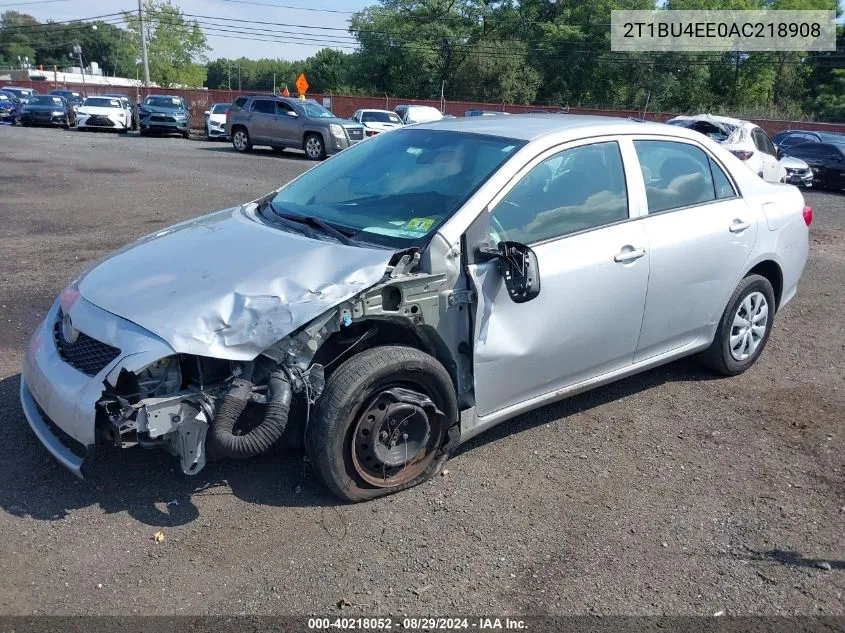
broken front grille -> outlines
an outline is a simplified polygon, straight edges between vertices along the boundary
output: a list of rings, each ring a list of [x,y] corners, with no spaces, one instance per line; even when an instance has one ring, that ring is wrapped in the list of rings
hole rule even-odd
[[[55,344],[61,358],[76,369],[89,376],[94,376],[120,355],[120,349],[99,341],[79,331],[76,341],[72,343],[65,340],[62,329],[63,314],[60,309],[53,331]]]

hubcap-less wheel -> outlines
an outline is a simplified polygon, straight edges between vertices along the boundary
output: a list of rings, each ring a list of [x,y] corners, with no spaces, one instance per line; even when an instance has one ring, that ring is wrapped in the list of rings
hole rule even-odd
[[[248,145],[248,139],[245,132],[241,130],[237,130],[233,136],[233,144],[238,151],[245,151]]]
[[[305,147],[306,154],[312,159],[318,159],[322,156],[323,150],[323,146],[321,140],[315,136],[310,136],[306,142]]]
[[[768,303],[764,295],[759,292],[752,292],[740,304],[735,314],[731,330],[729,346],[732,357],[738,361],[743,361],[754,355],[764,339],[768,322],[769,310]]]
[[[354,434],[351,450],[352,462],[357,473],[367,483],[380,488],[390,488],[412,480],[427,469],[435,457],[436,442],[441,438],[443,415],[429,398],[417,392],[395,386],[374,396],[362,410],[354,427]]]

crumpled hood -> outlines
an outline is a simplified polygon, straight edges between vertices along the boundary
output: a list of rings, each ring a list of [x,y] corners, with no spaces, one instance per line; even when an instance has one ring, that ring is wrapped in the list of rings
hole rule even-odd
[[[268,347],[332,307],[381,281],[393,252],[387,249],[350,246],[314,239],[258,223],[240,209],[228,209],[170,227],[124,247],[92,267],[78,282],[80,294],[88,301],[146,329],[163,339],[177,352],[237,360],[251,360]]]

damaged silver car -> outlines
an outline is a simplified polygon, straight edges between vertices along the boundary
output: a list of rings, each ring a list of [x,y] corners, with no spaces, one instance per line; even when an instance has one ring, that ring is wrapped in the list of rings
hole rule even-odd
[[[262,199],[170,227],[147,236],[93,265],[62,291],[30,341],[19,390],[25,415],[38,438],[61,463],[81,477],[84,459],[99,445],[166,449],[178,457],[184,474],[195,475],[213,458],[247,459],[265,452],[285,435],[301,438],[312,466],[332,493],[351,501],[373,498],[418,484],[437,472],[460,443],[519,413],[694,352],[723,374],[738,374],[752,365],[764,349],[775,314],[794,296],[807,256],[811,212],[794,186],[762,182],[729,152],[701,134],[664,125],[595,117],[533,115],[446,121],[409,127],[372,138],[336,156]]]

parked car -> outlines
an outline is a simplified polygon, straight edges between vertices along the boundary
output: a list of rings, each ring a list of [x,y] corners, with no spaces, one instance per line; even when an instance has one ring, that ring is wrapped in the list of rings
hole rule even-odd
[[[806,162],[796,157],[788,155],[783,155],[781,162],[785,169],[786,174],[784,180],[787,183],[809,188],[812,187],[814,178],[813,171]]]
[[[37,95],[30,98],[28,102],[21,108],[20,121],[22,126],[40,126],[61,127],[68,129],[72,126],[77,124],[76,112],[62,97],[51,95]]]
[[[790,155],[799,158],[808,164],[813,173],[814,184],[819,187],[839,190],[845,188],[845,144],[835,143],[823,143],[813,142],[790,146],[789,151]]]
[[[358,123],[336,117],[333,113],[312,99],[304,100],[268,95],[255,95],[236,99],[227,114],[226,128],[237,152],[249,152],[254,145],[267,145],[278,151],[288,148],[303,149],[310,160],[320,160],[354,145],[364,139],[364,127]]]
[[[59,294],[26,348],[20,383],[22,410],[38,438],[63,465],[79,475],[93,445],[162,447],[178,455],[183,473],[201,472],[209,455],[244,459],[265,452],[285,433],[304,440],[309,463],[330,490],[347,501],[371,499],[418,484],[437,473],[462,441],[531,409],[694,353],[717,372],[733,376],[749,369],[762,355],[776,317],[794,297],[807,257],[811,212],[797,187],[761,181],[725,148],[697,133],[665,125],[599,117],[553,115],[460,120],[402,128],[358,144],[256,201],[161,229],[88,268]]]
[[[803,143],[819,142],[840,143],[845,143],[845,134],[829,132],[812,131],[802,130],[785,130],[775,135],[772,140],[775,145],[783,149],[787,149],[792,146]]]
[[[374,136],[381,132],[397,128],[403,125],[402,121],[396,113],[391,111],[374,109],[360,109],[354,113],[351,119],[363,125],[367,137]]]
[[[394,110],[401,119],[404,124],[410,124],[431,122],[443,119],[443,115],[438,109],[431,106],[419,105],[398,105]]]
[[[31,88],[26,88],[11,86],[4,86],[2,90],[15,94],[24,106],[31,98],[39,94],[37,91]]]
[[[508,115],[509,113],[501,111],[494,111],[486,110],[473,109],[465,111],[464,115],[465,117],[484,116],[491,116]]]
[[[84,99],[84,95],[77,91],[67,90],[54,90],[47,93],[50,95],[59,96],[65,99],[68,104],[75,109],[83,103]]]
[[[122,105],[126,111],[130,122],[130,130],[133,131],[137,130],[136,106],[131,98],[124,94],[114,93],[107,93],[101,96],[120,99]]]
[[[168,95],[150,95],[145,98],[138,108],[139,119],[138,123],[140,135],[147,136],[154,132],[165,133],[179,133],[185,138],[189,138],[190,130],[190,109],[181,97]]]
[[[204,112],[205,118],[205,130],[207,139],[223,139],[227,138],[226,127],[226,117],[231,105],[227,103],[219,103],[210,105],[209,110]]]
[[[78,109],[78,129],[83,130],[99,130],[114,131],[125,134],[131,129],[131,114],[127,110],[119,97],[92,96],[87,98]]]
[[[0,90],[0,121],[13,124],[17,121],[20,114],[21,107],[21,102],[14,93],[3,91],[5,90]]]
[[[681,116],[671,119],[666,123],[692,129],[706,135],[720,143],[744,162],[749,169],[768,182],[782,182],[786,175],[785,169],[780,161],[782,155],[762,129],[751,122],[727,117],[703,114],[691,116]]]

